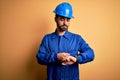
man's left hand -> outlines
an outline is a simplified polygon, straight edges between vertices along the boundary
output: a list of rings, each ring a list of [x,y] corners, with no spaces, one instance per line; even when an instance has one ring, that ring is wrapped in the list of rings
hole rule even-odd
[[[76,58],[72,56],[67,56],[69,57],[66,57],[62,63],[62,65],[70,65],[74,64],[77,60]],[[66,58],[66,62],[65,60]]]

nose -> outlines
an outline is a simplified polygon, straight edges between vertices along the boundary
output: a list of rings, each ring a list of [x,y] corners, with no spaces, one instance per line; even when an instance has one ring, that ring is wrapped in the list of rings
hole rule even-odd
[[[64,19],[64,24],[67,25],[68,23],[67,19]]]

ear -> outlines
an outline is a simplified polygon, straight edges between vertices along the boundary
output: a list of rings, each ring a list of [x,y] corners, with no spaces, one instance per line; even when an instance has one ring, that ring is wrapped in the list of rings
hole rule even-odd
[[[54,18],[55,22],[57,22],[57,17]]]

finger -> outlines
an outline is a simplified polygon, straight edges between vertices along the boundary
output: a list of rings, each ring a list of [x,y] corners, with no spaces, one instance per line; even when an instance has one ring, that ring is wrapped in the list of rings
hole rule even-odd
[[[69,56],[70,61],[75,62],[76,62],[76,58],[72,56]]]
[[[65,62],[62,62],[62,65],[69,65]]]
[[[68,57],[66,57],[66,61],[69,62],[70,60],[70,58]]]
[[[68,53],[63,53],[64,56],[70,56],[70,54]]]
[[[64,56],[61,61],[64,62],[66,61],[66,58]]]
[[[75,63],[71,61],[70,61],[68,62],[63,62],[62,65],[71,65]]]
[[[70,61],[66,63],[68,64],[66,65],[71,65],[75,63],[71,61]]]

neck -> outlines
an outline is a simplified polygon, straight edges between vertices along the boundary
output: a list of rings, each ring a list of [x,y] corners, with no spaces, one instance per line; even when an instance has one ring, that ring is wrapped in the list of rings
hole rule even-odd
[[[60,36],[64,35],[66,31],[61,31],[57,29],[57,32],[59,36]]]

